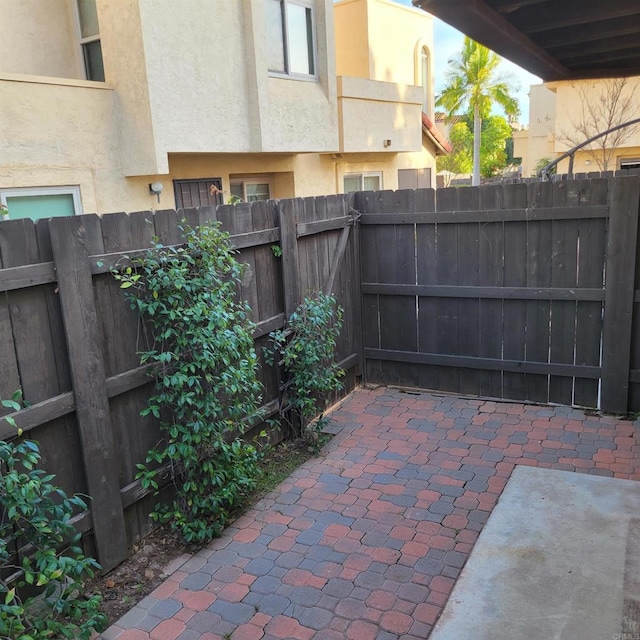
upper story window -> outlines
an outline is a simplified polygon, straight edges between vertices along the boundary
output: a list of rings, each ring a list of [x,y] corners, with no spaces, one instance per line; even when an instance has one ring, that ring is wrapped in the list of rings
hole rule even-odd
[[[315,42],[315,24],[312,0],[266,0],[266,11],[268,46],[268,68],[270,72],[295,77],[314,77],[316,73]]]
[[[426,47],[422,47],[420,55],[420,69],[421,83],[423,90],[423,99],[422,110],[425,114],[430,116],[430,103],[431,99],[430,90],[431,85],[430,66],[430,62],[428,49]]]
[[[80,36],[80,43],[82,50],[86,79],[96,81],[105,81],[98,21],[96,4],[96,0],[77,0],[78,19]]]

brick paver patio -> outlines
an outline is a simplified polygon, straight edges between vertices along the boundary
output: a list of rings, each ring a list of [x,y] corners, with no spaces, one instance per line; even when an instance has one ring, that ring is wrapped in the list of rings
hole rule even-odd
[[[100,637],[106,640],[286,640],[424,640],[429,635],[473,546],[516,464],[520,464],[640,480],[640,448],[638,423],[591,415],[566,407],[546,407],[473,400],[427,393],[415,394],[384,388],[355,390],[331,415],[342,429],[318,458],[310,461],[225,531],[223,536],[192,557],[178,559],[168,580]]]

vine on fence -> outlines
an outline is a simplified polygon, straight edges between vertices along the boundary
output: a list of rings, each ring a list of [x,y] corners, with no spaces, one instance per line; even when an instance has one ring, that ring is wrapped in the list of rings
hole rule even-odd
[[[68,497],[64,491],[52,484],[54,477],[39,468],[41,456],[37,443],[27,440],[21,442],[0,441],[0,638],[14,640],[42,640],[46,638],[62,638],[88,640],[94,631],[101,631],[106,624],[106,617],[99,611],[100,597],[96,595],[85,597],[83,590],[84,579],[94,576],[94,570],[101,568],[95,560],[84,556],[78,544],[81,534],[77,534],[70,520],[77,510],[87,510],[86,504],[79,495]],[[17,411],[21,407],[15,400],[0,400],[1,406]],[[2,419],[15,428],[15,422],[9,414]]]
[[[151,516],[160,522],[168,522],[189,542],[205,541],[219,534],[232,511],[257,482],[259,454],[256,447],[241,440],[247,417],[257,416],[261,388],[256,376],[257,361],[253,343],[253,329],[248,304],[238,301],[236,296],[244,265],[239,264],[229,243],[229,235],[220,231],[218,223],[197,228],[181,227],[186,242],[179,247],[165,247],[157,242],[144,258],[133,260],[133,266],[115,274],[132,305],[151,325],[155,342],[152,348],[141,353],[142,362],[151,364],[157,388],[142,415],[151,414],[160,419],[165,438],[162,444],[148,453],[145,465],[139,464],[138,476],[144,488],[159,491],[158,478],[162,468],[168,468],[176,490],[176,498],[169,504],[158,504]]]
[[[303,301],[290,316],[285,329],[272,332],[270,336],[272,344],[265,352],[267,363],[272,364],[277,360],[281,363],[287,374],[287,395],[288,403],[299,421],[301,433],[313,442],[317,441],[317,437],[323,425],[323,416],[315,423],[315,429],[309,430],[311,421],[326,408],[331,394],[341,389],[344,372],[335,362],[336,342],[342,327],[343,311],[333,296],[320,292],[316,295],[305,297]]]

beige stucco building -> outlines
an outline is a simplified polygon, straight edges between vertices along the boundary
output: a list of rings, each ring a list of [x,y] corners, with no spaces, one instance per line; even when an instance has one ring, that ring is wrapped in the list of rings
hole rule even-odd
[[[217,203],[234,195],[247,200],[337,193],[357,189],[432,186],[436,156],[446,145],[428,120],[433,111],[432,18],[426,13],[385,0],[198,0],[0,0],[0,23],[4,26],[0,44],[0,203],[8,205],[10,217],[96,212],[101,213]]]
[[[531,86],[529,95],[530,105],[529,128],[514,133],[514,156],[522,156],[523,176],[535,175],[537,165],[545,158],[552,160],[594,135],[624,122],[640,117],[640,78],[620,79],[611,79],[555,82]],[[640,126],[627,129],[596,142],[576,152],[573,167],[573,173],[585,173],[604,170],[614,171],[623,168],[640,167]],[[569,168],[569,160],[565,159],[558,164],[558,173],[566,173]]]

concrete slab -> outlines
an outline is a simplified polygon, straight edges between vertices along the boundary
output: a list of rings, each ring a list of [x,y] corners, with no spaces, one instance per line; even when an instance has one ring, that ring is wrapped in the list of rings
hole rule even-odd
[[[637,614],[640,599],[640,482],[520,466],[514,471],[498,503],[481,534],[441,616],[429,640],[516,640],[629,640],[640,637]]]

